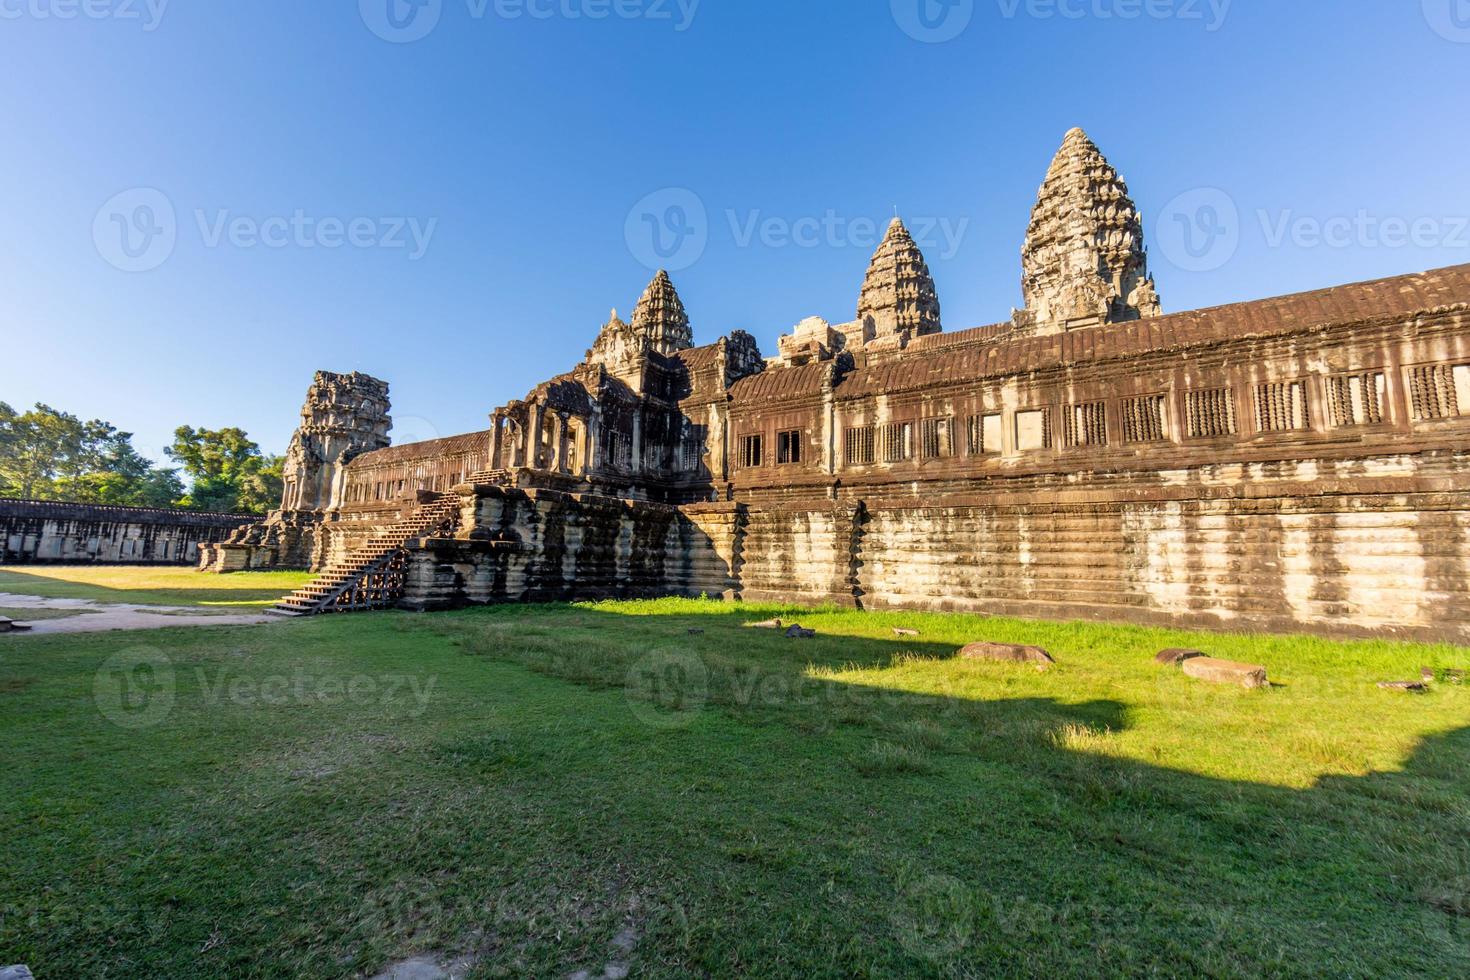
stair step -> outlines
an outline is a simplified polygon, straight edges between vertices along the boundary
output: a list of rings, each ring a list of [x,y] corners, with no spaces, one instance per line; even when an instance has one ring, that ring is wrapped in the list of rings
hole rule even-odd
[[[412,516],[373,533],[367,542],[324,570],[313,580],[279,602],[273,609],[280,615],[291,616],[341,611],[334,601],[335,597],[344,595],[377,564],[402,549],[409,540],[442,523],[460,510],[458,498],[443,493],[420,506]],[[362,604],[366,608],[384,608],[392,603],[381,601]]]

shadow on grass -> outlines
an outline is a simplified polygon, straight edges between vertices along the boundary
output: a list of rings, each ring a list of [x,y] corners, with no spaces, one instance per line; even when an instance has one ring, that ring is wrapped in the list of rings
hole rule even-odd
[[[240,606],[270,604],[291,591],[289,585],[252,583],[249,576],[256,573],[240,573],[230,576],[231,587],[214,587],[218,582],[181,566],[177,570],[183,573],[196,574],[210,587],[193,588],[166,586],[147,586],[127,588],[33,572],[14,566],[0,567],[0,592],[49,598],[82,599],[105,603],[124,603],[156,605]],[[93,566],[73,566],[79,569],[91,570]],[[142,568],[135,570],[145,574],[152,569]]]
[[[1306,790],[1201,775],[1107,754],[1103,742],[1130,729],[1131,706],[1117,699],[1063,699],[1002,693],[1034,667],[969,663],[998,682],[992,697],[854,683],[840,675],[955,658],[954,643],[832,635],[798,641],[748,625],[779,609],[732,606],[683,615],[613,615],[593,607],[524,606],[459,612],[429,625],[473,655],[513,660],[541,673],[593,688],[622,689],[634,716],[656,730],[701,732],[711,713],[759,730],[782,725],[807,747],[820,746],[851,768],[866,832],[882,841],[894,885],[886,925],[899,940],[898,969],[1091,973],[1104,963],[1232,974],[1360,968],[1385,973],[1470,968],[1470,862],[1462,844],[1470,834],[1470,727],[1422,737],[1400,771],[1322,777]],[[726,813],[825,812],[823,820],[842,820],[826,806],[830,784],[794,785],[766,760],[752,771],[753,784],[727,787]],[[817,835],[766,845],[783,869],[827,845]],[[1224,731],[1200,753],[1229,752],[1230,734]],[[1111,955],[1087,948],[1105,934]],[[689,961],[686,968],[719,969],[720,963]]]
[[[957,647],[930,637],[791,639],[744,625],[782,610],[733,606],[633,616],[594,606],[514,606],[419,617],[393,613],[294,622],[205,649],[197,635],[161,638],[181,677],[175,713],[158,729],[109,731],[87,713],[95,664],[37,657],[0,715],[37,721],[20,741],[27,764],[0,778],[0,827],[18,860],[0,870],[0,946],[54,975],[101,975],[120,967],[155,976],[366,976],[416,952],[477,949],[488,976],[600,974],[614,936],[637,934],[627,956],[637,976],[961,977],[999,975],[1465,975],[1470,965],[1470,787],[1470,728],[1417,737],[1401,771],[1325,777],[1303,790],[1204,775],[1108,754],[1108,739],[1180,722],[1062,664],[1055,673],[981,662],[950,669],[986,684],[949,691],[923,687]],[[205,706],[187,663],[212,683],[274,676],[420,673],[439,682],[421,715],[377,703],[294,701],[277,711]],[[1272,693],[1217,692],[1243,717]],[[1198,751],[1229,753],[1239,731],[1223,730]],[[1404,719],[1429,702],[1401,699]],[[53,672],[76,668],[73,691]],[[97,662],[115,648],[92,640]],[[882,683],[853,680],[882,669]]]

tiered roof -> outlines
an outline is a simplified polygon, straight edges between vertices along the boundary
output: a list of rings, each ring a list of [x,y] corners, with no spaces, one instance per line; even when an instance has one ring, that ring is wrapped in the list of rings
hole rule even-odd
[[[692,330],[683,304],[667,272],[660,270],[642,295],[633,314],[632,326],[635,333],[648,341],[653,350],[666,356],[693,346]]]
[[[857,319],[858,325],[870,325],[874,339],[901,336],[904,340],[941,331],[941,313],[934,282],[921,251],[900,218],[895,218],[872,259],[861,291]]]
[[[1069,131],[1051,164],[1033,210],[1023,253],[1023,294],[1030,319],[1044,332],[1063,329],[1070,322],[1122,322],[1160,314],[1161,310],[1152,280],[1148,277],[1142,223],[1126,184],[1082,129]]]

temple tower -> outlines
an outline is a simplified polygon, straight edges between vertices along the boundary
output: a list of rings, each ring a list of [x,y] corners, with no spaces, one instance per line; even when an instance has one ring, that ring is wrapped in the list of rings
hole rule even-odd
[[[635,334],[646,340],[653,351],[666,356],[693,347],[692,331],[687,313],[667,272],[660,270],[641,297],[635,309],[631,325]]]
[[[941,332],[940,307],[934,283],[922,253],[901,220],[895,217],[872,259],[862,288],[856,324],[862,332],[861,342],[902,348],[911,338]],[[848,346],[856,346],[858,338],[848,337]]]
[[[1149,277],[1141,220],[1124,181],[1082,129],[1075,128],[1068,132],[1048,171],[1032,214],[1023,253],[1023,296],[1027,308],[1016,315],[1017,323],[1043,334],[1089,326],[1130,321],[1160,315],[1161,308],[1153,280]]]
[[[645,354],[645,343],[632,326],[623,321],[614,308],[609,320],[601,329],[593,346],[586,355],[586,363],[590,365],[601,365],[612,375],[632,385],[636,385],[641,375]]]
[[[339,504],[345,465],[361,453],[388,447],[391,424],[388,383],[359,373],[345,375],[319,371],[315,377],[302,410],[301,424],[294,434],[285,459],[282,511],[323,512]]]

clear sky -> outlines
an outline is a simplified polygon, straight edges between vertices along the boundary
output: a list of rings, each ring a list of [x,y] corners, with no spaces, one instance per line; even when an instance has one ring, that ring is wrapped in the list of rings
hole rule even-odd
[[[1082,125],[1126,177],[1144,216],[1161,297],[1170,312],[1470,261],[1470,0],[379,0],[0,0],[0,202],[0,399],[20,407],[38,400],[137,432],[139,448],[156,456],[176,425],[245,427],[268,451],[283,452],[314,370],[364,371],[391,381],[400,440],[482,429],[491,410],[579,361],[612,306],[627,315],[658,263],[669,264],[702,344],[745,328],[772,354],[777,336],[808,315],[850,320],[875,239],[897,206],[927,251],[949,331],[1000,321],[1019,303],[1019,252],[1036,189],[1067,128]]]

